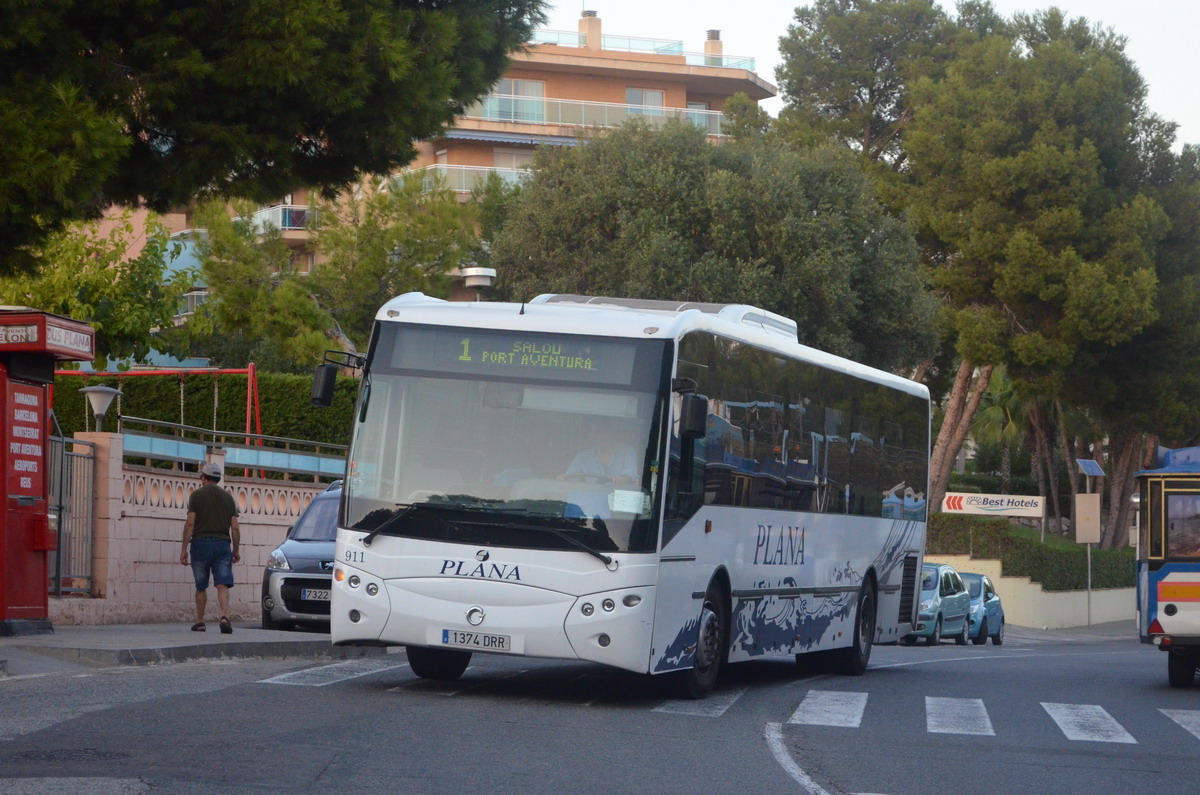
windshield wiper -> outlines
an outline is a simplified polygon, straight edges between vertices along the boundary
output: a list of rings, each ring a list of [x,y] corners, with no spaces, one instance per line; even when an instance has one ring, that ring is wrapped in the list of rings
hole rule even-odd
[[[548,533],[553,535],[602,561],[607,568],[613,565],[614,559],[591,547],[572,535],[573,531],[551,526],[510,522],[487,522],[454,520],[449,523],[457,525],[464,524],[476,526],[497,527]],[[615,571],[615,567],[610,569]]]
[[[398,510],[368,533],[362,540],[363,546],[370,546],[373,538],[392,528],[402,519],[418,509],[429,509],[437,511],[476,511],[483,510],[504,513],[525,513],[524,509],[498,507],[482,502],[453,501],[449,502],[437,502],[426,501],[397,506]]]

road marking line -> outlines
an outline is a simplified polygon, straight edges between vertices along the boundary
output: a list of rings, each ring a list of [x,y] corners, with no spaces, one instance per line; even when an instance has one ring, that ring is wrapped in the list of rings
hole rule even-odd
[[[407,667],[407,663],[396,663],[391,660],[364,658],[341,662],[280,675],[260,681],[260,683],[320,687],[379,672],[393,669]]]
[[[1074,740],[1136,744],[1137,742],[1126,730],[1101,707],[1096,705],[1067,704],[1042,702],[1043,707],[1058,725],[1068,739]]]
[[[926,696],[927,732],[934,733],[995,736],[994,730],[982,699],[935,697]]]
[[[869,695],[864,692],[854,692],[810,690],[787,723],[792,724],[819,725],[853,728],[859,728]]]
[[[776,760],[783,768],[804,790],[809,795],[828,795],[827,791],[818,785],[792,758],[783,740],[781,724],[776,723],[767,723],[765,733],[765,737],[772,753]]]
[[[652,712],[689,715],[701,717],[720,717],[743,695],[748,691],[749,686],[736,689],[711,693],[707,698],[700,700],[672,700],[666,701],[654,708]]]
[[[1196,737],[1200,740],[1200,711],[1194,710],[1160,709],[1162,713]]]

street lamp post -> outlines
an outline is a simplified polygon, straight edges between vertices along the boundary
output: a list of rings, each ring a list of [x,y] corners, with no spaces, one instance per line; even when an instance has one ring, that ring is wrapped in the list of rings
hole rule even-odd
[[[85,394],[96,418],[96,428],[97,432],[101,431],[103,420],[114,398],[120,394],[120,390],[107,386],[89,386],[78,390]]]

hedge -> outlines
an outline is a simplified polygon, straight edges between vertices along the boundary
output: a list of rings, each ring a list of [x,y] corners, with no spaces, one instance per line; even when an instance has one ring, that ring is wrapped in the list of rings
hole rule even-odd
[[[76,431],[95,430],[95,422],[85,396],[78,391],[82,387],[104,385],[120,389],[122,394],[113,404],[105,418],[105,430],[115,431],[117,415],[188,425],[228,433],[246,431],[247,375],[237,374],[190,373],[180,375],[132,376],[58,375],[55,380],[54,410],[63,432],[68,438]],[[351,377],[337,378],[333,404],[328,409],[311,406],[312,377],[304,375],[257,373],[261,434],[331,444],[348,444],[352,427],[353,409],[359,381]],[[251,431],[256,432],[252,418]]]
[[[1049,591],[1082,590],[1087,589],[1087,553],[1085,548],[1057,549],[1018,535],[1010,523],[1002,519],[938,513],[930,516],[927,537],[927,554],[942,555],[969,555],[973,558],[988,558],[1002,560],[1002,574],[1028,577]],[[1127,548],[1115,550],[1092,550],[1092,589],[1135,586],[1135,552]]]

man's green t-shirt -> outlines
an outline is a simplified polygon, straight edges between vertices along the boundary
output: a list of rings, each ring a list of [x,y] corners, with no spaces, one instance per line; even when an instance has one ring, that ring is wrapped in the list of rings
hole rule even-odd
[[[232,496],[217,485],[209,484],[196,489],[188,499],[188,512],[196,515],[191,538],[215,538],[231,540],[230,529],[232,518],[238,515],[238,509]]]

